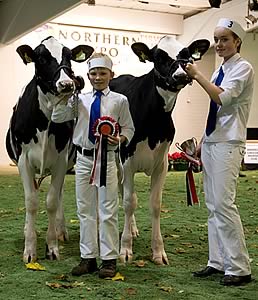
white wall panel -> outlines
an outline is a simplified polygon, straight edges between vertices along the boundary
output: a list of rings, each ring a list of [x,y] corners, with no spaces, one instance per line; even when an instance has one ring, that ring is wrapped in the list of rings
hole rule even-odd
[[[117,29],[122,30],[142,31],[155,33],[172,34],[182,34],[183,30],[183,15],[174,15],[162,13],[143,11],[128,9],[107,7],[89,6],[85,4],[74,8],[65,14],[53,20],[53,22],[58,22],[73,25],[77,25],[101,28]]]

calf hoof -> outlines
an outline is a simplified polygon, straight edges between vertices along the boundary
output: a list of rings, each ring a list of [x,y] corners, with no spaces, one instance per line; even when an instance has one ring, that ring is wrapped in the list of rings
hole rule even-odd
[[[52,260],[59,260],[59,255],[58,251],[53,249],[49,250],[49,248],[47,244],[46,247],[46,256],[45,254],[46,259],[54,261]]]
[[[23,259],[24,263],[33,263],[37,261],[37,256],[36,251],[34,251],[30,250],[30,251],[25,249],[23,255]]]
[[[157,257],[153,257],[153,260],[154,264],[159,265],[169,265],[169,262],[167,257],[161,256],[163,257],[158,256]]]
[[[25,264],[30,263],[34,263],[38,260],[37,259],[36,255],[30,256],[32,255],[26,255],[28,254],[25,255],[24,253],[23,257],[23,261]]]
[[[133,256],[131,255],[127,255],[121,254],[119,258],[120,262],[123,264],[131,264],[133,259]]]

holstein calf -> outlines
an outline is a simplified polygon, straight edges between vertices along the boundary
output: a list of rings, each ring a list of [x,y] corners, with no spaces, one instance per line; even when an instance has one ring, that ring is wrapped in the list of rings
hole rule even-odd
[[[138,235],[138,231],[134,217],[134,211],[137,205],[137,199],[134,187],[134,176],[136,172],[145,172],[145,174],[151,176],[150,199],[150,206],[152,218],[152,240],[151,245],[152,249],[153,261],[157,264],[169,264],[168,259],[166,254],[160,229],[160,212],[162,197],[162,191],[168,166],[167,156],[171,142],[173,141],[175,130],[171,114],[176,102],[177,96],[180,90],[192,81],[183,69],[186,63],[201,59],[201,56],[209,49],[209,41],[205,40],[196,40],[188,47],[183,47],[174,37],[164,36],[156,46],[150,49],[144,43],[133,43],[132,49],[142,62],[148,61],[153,62],[154,67],[149,73],[139,77],[128,75],[122,75],[112,80],[110,86],[112,90],[119,92],[127,96],[130,103],[130,109],[135,127],[135,134],[131,142],[128,146],[121,149],[121,154],[124,161],[124,180],[122,189],[123,197],[123,203],[125,211],[125,219],[121,242],[121,248],[120,255],[123,262],[132,261],[132,238]]]
[[[25,239],[25,245],[23,257],[24,263],[37,260],[37,238],[35,226],[37,210],[39,205],[37,195],[40,180],[46,176],[51,174],[51,181],[46,201],[46,206],[48,217],[48,228],[46,236],[46,242],[47,246],[46,255],[48,259],[59,259],[58,239],[65,240],[69,237],[66,229],[62,201],[62,195],[64,179],[67,170],[73,166],[74,162],[75,150],[72,144],[73,121],[56,124],[51,121],[52,108],[60,101],[71,96],[76,89],[81,89],[83,82],[74,76],[71,66],[71,60],[78,62],[83,62],[92,54],[93,48],[86,45],[80,45],[71,50],[61,44],[52,37],[47,37],[33,50],[29,45],[22,45],[16,49],[25,64],[35,62],[35,74],[31,81],[25,86],[14,109],[6,139],[6,148],[11,159],[17,164],[24,188],[26,212],[24,231]]]

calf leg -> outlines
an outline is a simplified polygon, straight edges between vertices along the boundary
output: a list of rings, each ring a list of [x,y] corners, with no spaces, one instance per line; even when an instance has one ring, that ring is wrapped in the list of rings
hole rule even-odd
[[[63,202],[63,186],[60,193],[60,198],[58,202],[58,205],[56,219],[56,226],[57,236],[58,240],[63,242],[69,240],[69,235],[65,224],[65,220]]]
[[[133,235],[138,235],[138,231],[136,225],[134,216],[134,212],[137,206],[137,198],[134,192],[133,175],[129,172],[125,172],[125,177],[123,185],[123,204],[125,216],[124,222],[124,226],[122,235],[121,239],[120,260],[122,263],[131,262],[133,257],[132,245],[133,243]]]
[[[132,236],[135,238],[139,236],[139,233],[136,222],[135,216],[134,214],[132,215],[131,228]],[[138,200],[137,202],[137,198],[136,194],[132,195],[136,197],[136,200],[133,201],[136,201],[137,204]]]
[[[67,235],[65,227],[64,218],[64,213],[59,211],[63,209],[62,200],[62,191],[65,173],[65,172],[59,169],[58,174],[53,174],[51,179],[51,183],[49,191],[47,197],[46,207],[48,216],[48,228],[46,238],[46,257],[51,260],[59,259],[58,238],[58,234],[64,237]],[[57,215],[59,219],[58,222],[58,228],[57,225]]]
[[[160,214],[162,198],[162,190],[164,185],[165,179],[167,172],[167,163],[163,163],[157,168],[156,168],[151,177],[151,185],[150,202],[150,206],[152,221],[152,241],[151,243],[153,255],[153,260],[155,264],[161,265],[165,264],[169,264],[169,262],[165,251],[162,237],[160,229]]]
[[[22,179],[24,191],[26,212],[24,230],[25,243],[24,247],[23,260],[25,263],[34,262],[37,260],[37,237],[35,225],[38,208],[39,205],[37,195],[37,191],[34,182],[34,174],[30,168],[28,163],[22,155],[19,160],[18,168]]]

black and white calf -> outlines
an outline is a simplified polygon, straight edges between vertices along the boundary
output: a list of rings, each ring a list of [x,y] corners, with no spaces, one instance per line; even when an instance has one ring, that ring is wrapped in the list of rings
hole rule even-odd
[[[86,45],[80,45],[71,50],[61,44],[52,37],[47,37],[33,50],[29,45],[22,45],[16,49],[25,64],[35,62],[35,74],[32,80],[25,86],[14,109],[6,139],[6,148],[11,159],[17,164],[24,188],[26,212],[24,231],[25,239],[25,245],[23,257],[24,262],[36,261],[37,257],[37,240],[35,224],[38,207],[38,185],[37,178],[41,179],[51,174],[51,181],[47,195],[46,206],[48,217],[48,228],[46,236],[47,251],[46,256],[50,259],[59,259],[58,239],[64,240],[69,237],[66,229],[62,201],[62,195],[64,179],[67,170],[73,166],[75,150],[72,144],[73,121],[56,124],[51,121],[51,117],[53,106],[72,95],[76,89],[81,90],[79,78],[74,76],[71,66],[71,60],[78,62],[83,62],[92,54],[93,48]]]
[[[134,187],[134,177],[135,173],[141,171],[151,176],[150,201],[150,206],[152,217],[152,243],[151,241],[153,260],[156,264],[168,264],[168,259],[166,254],[160,229],[160,212],[162,197],[162,191],[168,166],[167,156],[171,142],[173,141],[175,130],[171,114],[176,102],[177,96],[181,89],[191,82],[184,70],[186,63],[199,59],[209,49],[209,41],[205,40],[196,40],[188,47],[183,47],[177,40],[172,37],[167,36],[162,38],[154,48],[150,49],[143,43],[136,43],[132,45],[132,49],[142,62],[148,61],[153,62],[154,67],[149,73],[139,77],[135,77],[131,75],[122,75],[112,80],[110,86],[111,90],[121,93],[127,96],[130,104],[130,109],[135,127],[135,134],[130,144],[121,150],[121,154],[124,161],[123,203],[125,211],[125,220],[121,243],[121,248],[120,255],[123,262],[132,261],[132,237],[139,235],[134,216],[134,211],[137,205],[137,199]]]

